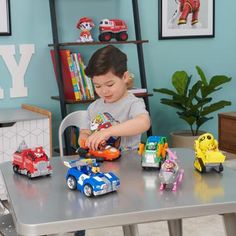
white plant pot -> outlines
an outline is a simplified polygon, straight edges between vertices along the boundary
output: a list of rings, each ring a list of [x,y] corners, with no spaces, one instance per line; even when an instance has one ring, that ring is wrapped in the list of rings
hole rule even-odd
[[[207,132],[204,131],[199,131],[199,135],[196,136],[192,136],[192,134],[190,130],[185,130],[181,131],[171,132],[171,135],[172,147],[178,147],[194,149],[194,141],[202,134]]]

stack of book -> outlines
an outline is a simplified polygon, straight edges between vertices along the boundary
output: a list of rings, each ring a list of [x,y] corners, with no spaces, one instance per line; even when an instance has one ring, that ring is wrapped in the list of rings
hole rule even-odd
[[[91,100],[95,98],[93,85],[91,80],[92,79],[87,76],[86,75],[84,71],[85,67],[84,63],[81,57],[80,53],[73,53],[69,51],[71,50],[60,50],[60,55],[62,71],[64,89],[64,93],[65,99],[73,100],[78,101],[87,100]],[[55,55],[54,50],[51,50],[50,52],[53,64],[56,77],[58,79],[56,68]]]

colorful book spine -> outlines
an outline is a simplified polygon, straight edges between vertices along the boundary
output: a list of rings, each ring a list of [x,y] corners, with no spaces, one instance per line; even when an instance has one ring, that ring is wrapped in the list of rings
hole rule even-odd
[[[73,53],[73,56],[77,72],[78,78],[78,83],[81,89],[82,95],[84,100],[88,99],[87,98],[84,85],[83,80],[81,73],[80,65],[78,60],[77,53]]]
[[[72,100],[76,100],[74,90],[72,83],[71,75],[70,70],[68,63],[68,51],[70,54],[70,51],[68,50],[60,50],[59,53],[60,53],[61,65],[62,72],[63,88],[65,99]],[[57,72],[58,72],[56,67],[55,52],[54,50],[50,50],[51,57],[53,64],[54,70],[56,77],[57,81],[58,80],[58,76]]]
[[[87,99],[91,99],[91,95],[87,84],[86,78],[85,75],[86,77],[84,70],[84,64],[81,57],[80,53],[77,54],[77,55],[80,68],[80,70],[82,78],[83,84],[85,88],[85,91]]]
[[[72,85],[73,85],[73,90],[75,95],[75,99],[78,100],[82,100],[82,98],[81,94],[80,89],[77,85],[77,81],[75,75],[74,65],[72,60],[71,58],[71,54],[69,50],[67,52],[67,59],[70,72]]]

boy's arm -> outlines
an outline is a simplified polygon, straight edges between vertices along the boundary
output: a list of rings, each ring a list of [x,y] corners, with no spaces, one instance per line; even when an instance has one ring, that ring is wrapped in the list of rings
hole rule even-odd
[[[149,129],[151,124],[149,115],[145,113],[146,114],[142,114],[138,115],[132,119],[126,121],[117,125],[109,127],[109,128],[93,133],[92,135],[87,138],[86,143],[87,146],[92,149],[95,150],[97,149],[99,144],[101,141],[109,139],[109,137],[114,136],[134,136],[142,133],[148,130]]]
[[[78,143],[80,147],[84,147],[85,145],[85,143],[87,139],[91,134],[91,131],[88,129],[81,129],[79,133]]]

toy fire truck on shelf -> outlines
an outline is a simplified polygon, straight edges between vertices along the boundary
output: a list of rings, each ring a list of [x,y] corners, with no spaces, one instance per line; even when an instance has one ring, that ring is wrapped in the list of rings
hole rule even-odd
[[[100,33],[99,38],[100,41],[103,41],[107,42],[114,38],[118,41],[125,41],[128,39],[128,35],[127,32],[128,28],[126,24],[123,20],[117,19],[104,19],[100,21],[99,28]]]
[[[42,147],[37,147],[34,149],[29,149],[23,140],[18,149],[13,155],[13,159],[12,163],[14,172],[26,175],[31,179],[31,178],[39,176],[50,175],[52,172],[52,168],[49,162],[48,156],[46,154]]]

